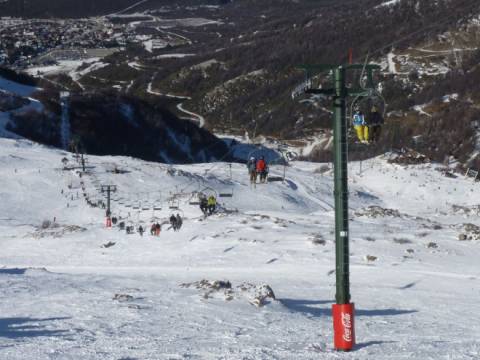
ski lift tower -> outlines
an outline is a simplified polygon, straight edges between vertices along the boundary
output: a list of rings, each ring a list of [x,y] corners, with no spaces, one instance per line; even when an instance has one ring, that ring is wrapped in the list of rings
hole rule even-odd
[[[347,134],[349,122],[346,115],[348,97],[356,97],[369,96],[370,89],[374,89],[373,72],[380,69],[379,65],[363,64],[352,64],[348,65],[302,65],[298,67],[307,73],[307,80],[292,92],[292,98],[305,94],[318,95],[333,100],[334,106],[333,124],[334,134],[334,177],[335,217],[336,265],[336,304],[332,306],[334,331],[334,346],[336,350],[345,351],[351,351],[355,344],[354,317],[354,305],[351,301],[350,288],[349,259],[349,229],[348,206],[348,143]],[[349,88],[346,84],[346,75],[349,70],[363,70],[361,76],[365,75],[367,79],[366,86],[359,88]],[[315,87],[310,74],[314,75],[328,71],[333,86],[329,88]]]

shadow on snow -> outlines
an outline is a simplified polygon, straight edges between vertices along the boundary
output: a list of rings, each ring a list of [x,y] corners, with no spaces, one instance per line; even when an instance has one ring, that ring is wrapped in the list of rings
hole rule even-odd
[[[24,275],[27,270],[26,268],[0,268],[0,275]]]
[[[297,312],[316,317],[332,316],[332,312],[331,307],[319,307],[322,305],[333,304],[333,301],[317,300],[286,299],[279,299],[279,302],[288,309],[293,312]],[[416,310],[407,310],[388,308],[386,309],[373,309],[371,310],[355,309],[355,316],[389,316],[404,315],[419,312]]]
[[[30,318],[0,318],[0,338],[8,338],[13,339],[17,338],[38,337],[45,337],[64,336],[70,332],[67,330],[50,330],[46,328],[49,322],[70,319],[67,317],[58,317],[56,318],[46,318],[42,319]]]

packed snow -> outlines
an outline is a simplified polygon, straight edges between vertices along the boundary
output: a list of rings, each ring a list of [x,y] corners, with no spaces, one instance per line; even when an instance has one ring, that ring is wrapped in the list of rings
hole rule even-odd
[[[88,156],[86,174],[71,154],[23,140],[0,139],[0,240],[2,251],[0,255],[0,359],[289,359],[478,359],[480,355],[480,326],[475,320],[479,289],[479,183],[445,171],[435,164],[403,165],[389,162],[390,154],[359,163],[350,162],[351,272],[352,296],[356,306],[357,345],[353,354],[333,351],[331,307],[335,294],[333,183],[331,164],[292,162],[286,169],[286,180],[250,186],[245,164],[216,163],[176,166],[140,161],[132,158]],[[112,194],[112,213],[129,226],[148,228],[143,236],[104,226],[105,208],[88,206],[86,199],[95,204],[106,201],[99,185],[117,185],[117,192]],[[205,219],[197,206],[190,204],[199,190],[209,194],[231,193],[233,197],[220,198],[219,212]],[[183,227],[176,233],[165,223],[159,237],[149,235],[151,221],[166,222],[173,212],[183,216]],[[271,165],[271,175],[282,178],[284,166]]]

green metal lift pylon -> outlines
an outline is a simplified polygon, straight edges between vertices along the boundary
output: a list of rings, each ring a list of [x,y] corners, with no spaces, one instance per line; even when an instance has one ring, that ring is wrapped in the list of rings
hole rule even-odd
[[[362,64],[353,64],[349,65],[303,65],[298,67],[309,73],[317,73],[329,71],[332,77],[334,88],[307,88],[304,93],[322,95],[333,98],[334,104],[334,169],[335,225],[336,257],[336,304],[333,309],[335,340],[335,348],[339,350],[348,351],[352,349],[355,343],[354,332],[354,309],[351,303],[349,261],[349,229],[348,206],[348,141],[347,136],[349,123],[346,118],[346,103],[348,97],[369,96],[369,89],[374,89],[373,78],[373,71],[381,69],[378,65]],[[346,83],[347,70],[361,70],[367,77],[367,88],[347,88]]]

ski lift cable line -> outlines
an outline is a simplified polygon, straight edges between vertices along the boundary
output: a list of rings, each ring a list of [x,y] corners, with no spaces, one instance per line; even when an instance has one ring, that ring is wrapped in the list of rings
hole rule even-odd
[[[390,48],[401,43],[406,40],[426,30],[432,29],[445,24],[460,13],[456,12],[445,17],[419,29],[408,34],[394,41],[374,50],[369,52],[370,55],[380,53],[384,51],[385,49]],[[466,0],[461,4],[456,6],[456,8],[465,6],[463,10],[469,10],[479,4],[477,0],[469,1],[471,0]],[[360,59],[364,56],[360,56],[354,59]]]

